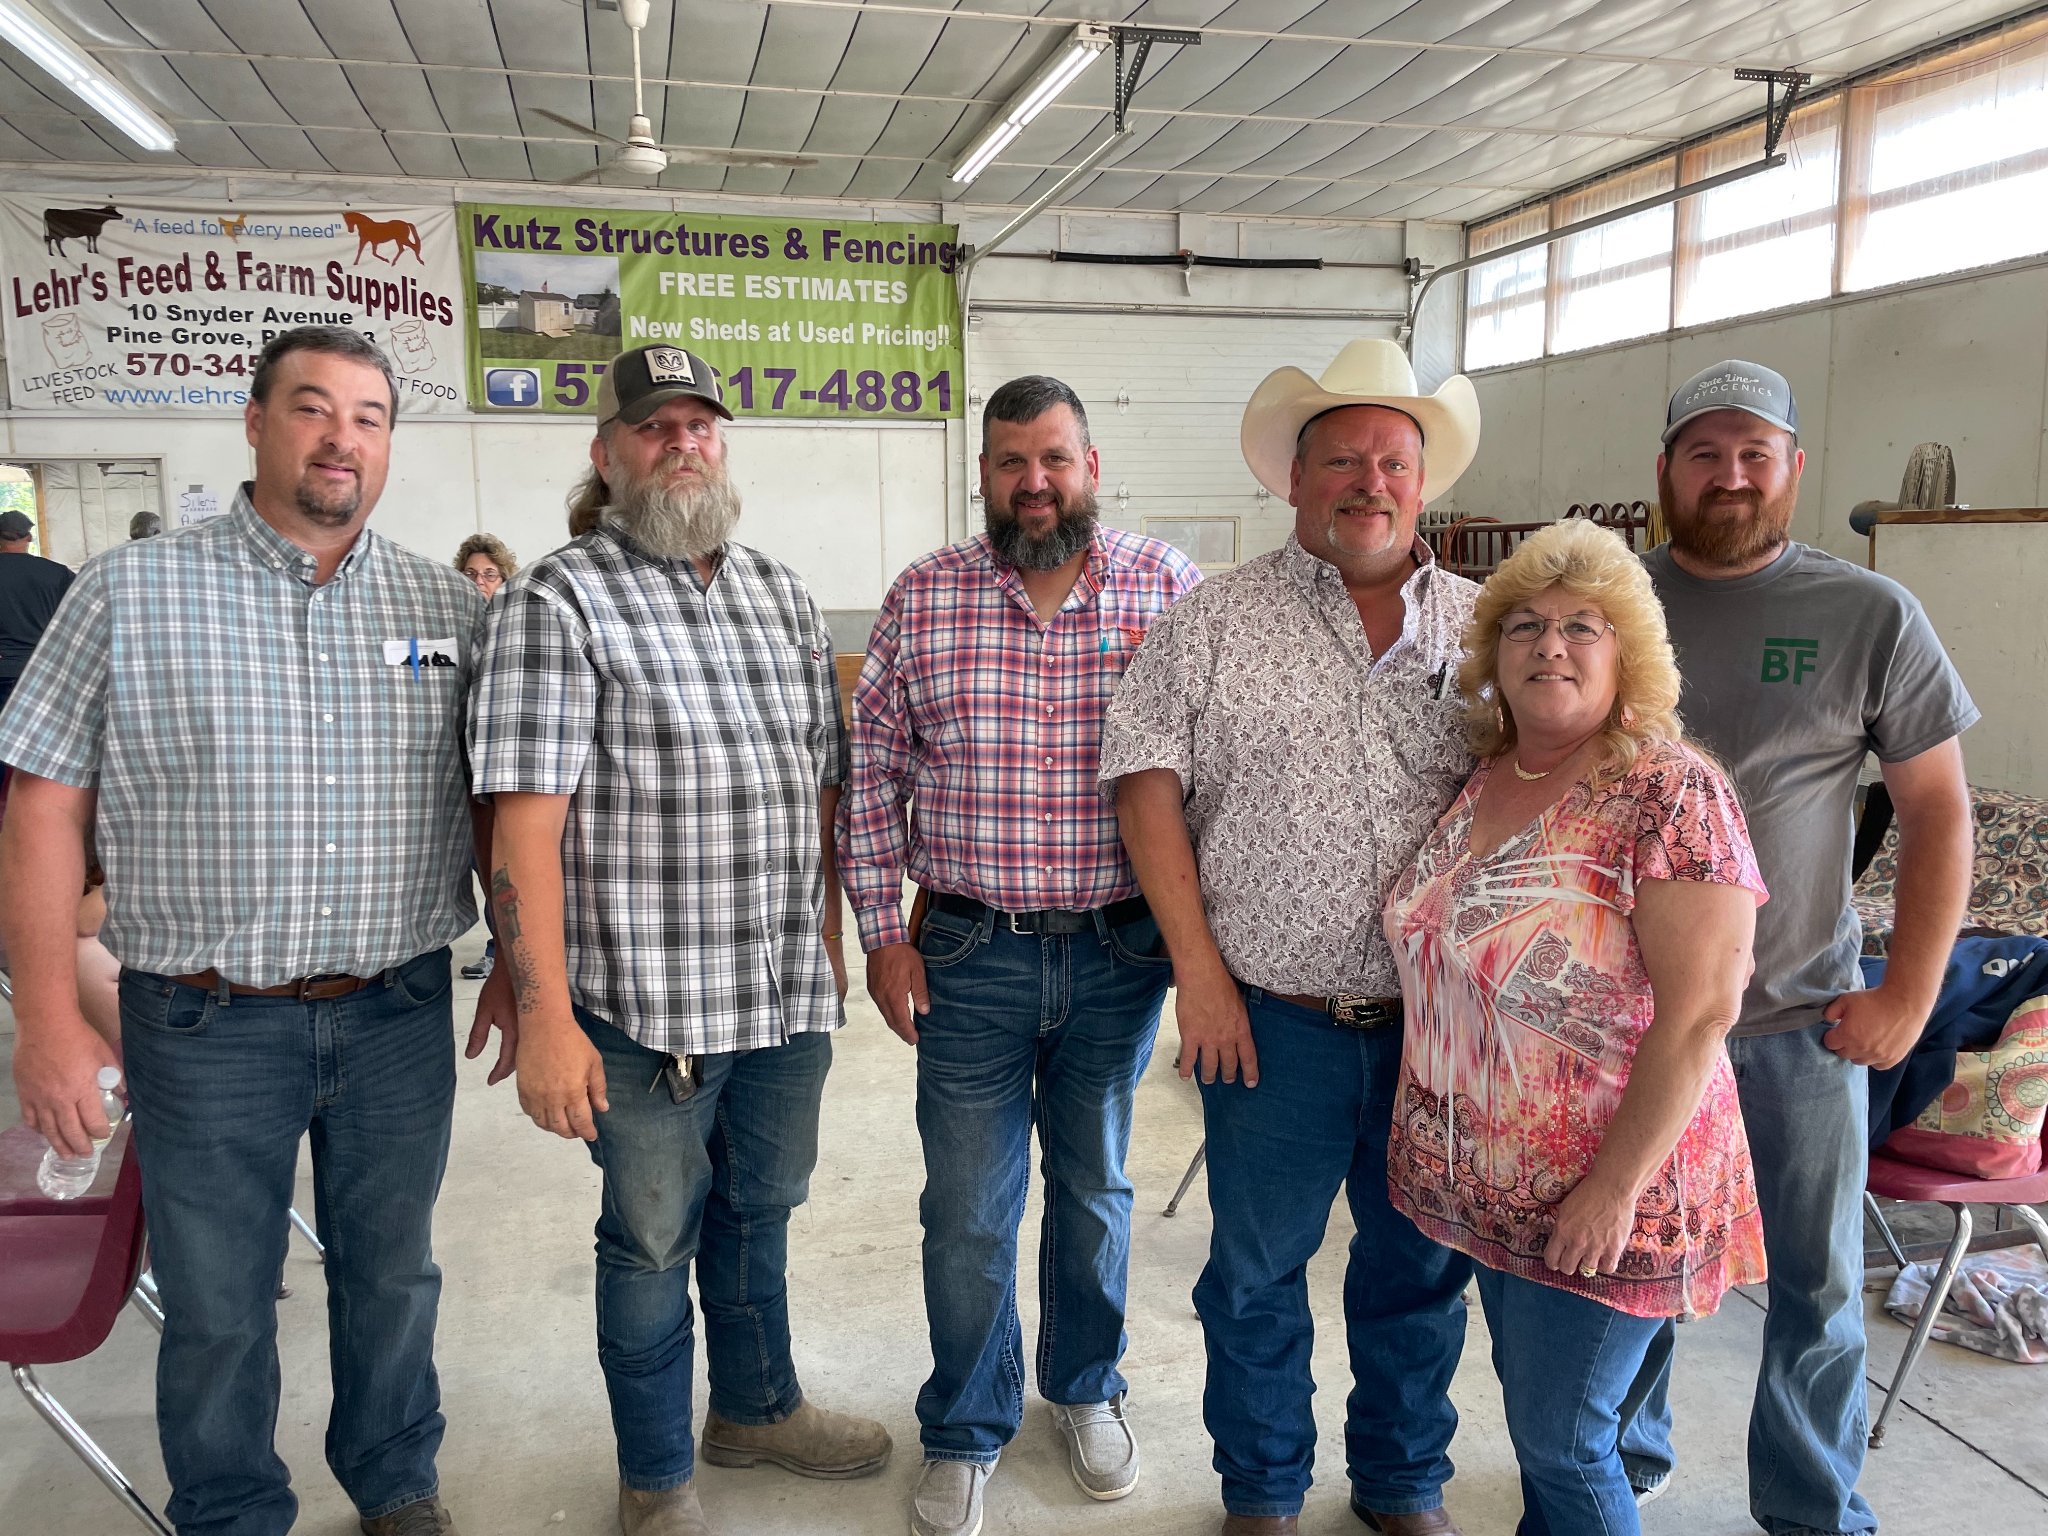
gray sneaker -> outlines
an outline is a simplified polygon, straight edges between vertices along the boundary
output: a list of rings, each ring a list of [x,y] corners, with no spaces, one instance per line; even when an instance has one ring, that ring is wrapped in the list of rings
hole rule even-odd
[[[1115,1398],[1101,1403],[1051,1406],[1055,1423],[1068,1446],[1071,1473],[1082,1491],[1096,1501],[1117,1501],[1131,1492],[1139,1477],[1139,1452],[1124,1412],[1125,1394],[1119,1393]]]
[[[359,1519],[359,1527],[365,1536],[458,1536],[452,1519],[437,1497],[431,1497],[401,1507],[383,1516]]]
[[[983,1523],[983,1494],[995,1466],[955,1460],[927,1459],[912,1495],[910,1528],[911,1536],[978,1536]]]
[[[623,1536],[710,1536],[710,1529],[692,1480],[670,1489],[652,1491],[631,1489],[622,1483],[619,1492],[619,1520]]]

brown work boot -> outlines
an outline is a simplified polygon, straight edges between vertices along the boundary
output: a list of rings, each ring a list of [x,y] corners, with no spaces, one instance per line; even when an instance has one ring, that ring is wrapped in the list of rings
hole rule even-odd
[[[1369,1528],[1386,1536],[1462,1536],[1460,1530],[1442,1506],[1423,1511],[1397,1514],[1371,1511],[1354,1496],[1351,1502],[1352,1510]]]
[[[1293,1515],[1277,1516],[1247,1516],[1227,1513],[1222,1525],[1220,1536],[1295,1536],[1298,1531],[1298,1517]]]
[[[692,1479],[674,1488],[653,1491],[632,1489],[622,1483],[619,1492],[619,1520],[623,1536],[710,1536],[710,1528],[702,1510]]]
[[[803,1398],[787,1418],[769,1425],[738,1425],[710,1412],[699,1440],[700,1459],[721,1467],[746,1468],[765,1460],[807,1477],[834,1479],[868,1476],[883,1467],[893,1446],[889,1435],[880,1423],[820,1409]]]
[[[364,1536],[458,1536],[453,1520],[436,1496],[408,1504],[383,1516],[359,1519],[359,1527]]]

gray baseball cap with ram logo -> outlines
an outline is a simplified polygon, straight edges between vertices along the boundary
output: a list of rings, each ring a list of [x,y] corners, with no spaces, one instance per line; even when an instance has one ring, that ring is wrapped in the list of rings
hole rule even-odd
[[[1670,398],[1662,441],[1668,445],[1687,422],[1712,411],[1738,408],[1794,436],[1798,436],[1798,412],[1790,385],[1779,372],[1752,362],[1732,358],[1712,365],[1685,382]]]

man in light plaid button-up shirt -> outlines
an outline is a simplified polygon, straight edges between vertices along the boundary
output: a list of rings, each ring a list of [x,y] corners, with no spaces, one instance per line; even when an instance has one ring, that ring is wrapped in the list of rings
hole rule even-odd
[[[364,527],[385,481],[397,391],[383,356],[354,332],[311,327],[276,338],[258,363],[246,416],[257,472],[224,518],[94,557],[72,587],[0,721],[0,757],[18,768],[0,847],[0,912],[17,983],[15,1077],[26,1121],[74,1155],[106,1131],[93,1076],[113,1055],[79,1013],[73,922],[91,832],[107,872],[104,942],[121,962],[122,1047],[155,1275],[165,1304],[156,1417],[179,1530],[284,1536],[298,1505],[272,1443],[279,1391],[274,1318],[299,1141],[310,1128],[333,1338],[328,1461],[373,1536],[438,1536],[452,1529],[435,1493],[443,1423],[431,1354],[440,1283],[429,1232],[449,1137],[455,1081],[448,942],[471,926],[469,812],[460,723],[484,605],[458,572],[402,549]]]
[[[783,1273],[788,1213],[806,1197],[832,1033],[844,1020],[831,824],[847,765],[830,639],[818,609],[793,571],[728,538],[740,507],[724,471],[726,407],[710,366],[683,349],[653,345],[621,354],[601,380],[592,474],[579,499],[604,501],[600,525],[525,571],[497,601],[471,729],[479,793],[492,795],[496,814],[491,897],[517,1005],[514,1051],[522,1107],[541,1127],[587,1140],[605,1179],[597,1247],[599,1354],[613,1408],[624,1536],[691,1536],[706,1530],[694,1485],[692,1260],[705,1309],[710,1402],[703,1455],[721,1466],[771,1461],[807,1475],[841,1478],[878,1470],[890,1447],[881,1425],[823,1411],[803,1398],[791,1357]]]

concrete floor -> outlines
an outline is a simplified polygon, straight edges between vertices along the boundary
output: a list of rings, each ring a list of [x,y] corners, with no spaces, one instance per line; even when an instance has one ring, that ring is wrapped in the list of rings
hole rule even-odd
[[[446,1275],[438,1356],[449,1428],[441,1459],[444,1494],[467,1536],[608,1536],[615,1531],[613,1445],[592,1340],[590,1229],[598,1179],[582,1148],[541,1134],[520,1116],[510,1084],[487,1089],[482,1062],[464,1065],[436,1247]],[[810,1202],[794,1219],[791,1286],[798,1362],[807,1391],[824,1405],[882,1419],[898,1440],[895,1458],[879,1477],[849,1484],[813,1484],[773,1469],[701,1472],[703,1503],[724,1536],[901,1532],[918,1460],[912,1402],[927,1368],[915,1205],[923,1171],[912,1117],[913,1059],[856,989],[826,1094],[821,1153]],[[1145,1476],[1128,1500],[1095,1506],[1073,1487],[1044,1405],[1034,1402],[989,1491],[988,1536],[1213,1532],[1221,1512],[1200,1417],[1203,1341],[1188,1296],[1205,1254],[1209,1218],[1199,1182],[1178,1218],[1158,1214],[1202,1135],[1196,1094],[1172,1074],[1163,1048],[1141,1088],[1131,1172],[1137,1191],[1127,1369]],[[1862,1485],[1892,1533],[2048,1532],[2048,1373],[1931,1344],[1882,1450],[1872,1454]],[[1748,1531],[1742,1444],[1762,1318],[1760,1301],[1736,1295],[1717,1316],[1683,1330],[1675,1394],[1681,1466],[1670,1492],[1645,1512],[1646,1532],[1729,1536]],[[279,1320],[285,1387],[277,1439],[304,1502],[299,1531],[342,1536],[356,1525],[319,1452],[327,1400],[321,1272],[309,1248],[293,1240]],[[138,1529],[14,1392],[0,1396],[0,1532],[34,1536],[113,1536]],[[166,1494],[150,1410],[155,1334],[131,1311],[90,1360],[43,1371],[44,1380],[159,1508]],[[1469,1536],[1510,1536],[1520,1499],[1477,1303],[1455,1395],[1463,1417],[1448,1502]],[[1347,1377],[1336,1310],[1348,1224],[1340,1202],[1310,1283],[1324,1327],[1316,1351],[1323,1458],[1301,1529],[1324,1536],[1364,1531],[1346,1510],[1340,1424]],[[1872,1378],[1886,1382],[1907,1335],[1872,1295]],[[475,984],[458,982],[457,1019],[465,1028]],[[1028,1339],[1036,1311],[1028,1281],[1022,1299]],[[1024,1243],[1028,1265],[1035,1250],[1035,1200]],[[11,1021],[0,1007],[0,1048],[11,1047]],[[14,1118],[11,1094],[0,1093],[0,1126]],[[475,956],[481,933],[458,947],[458,960]],[[300,1207],[312,1209],[302,1169]]]

